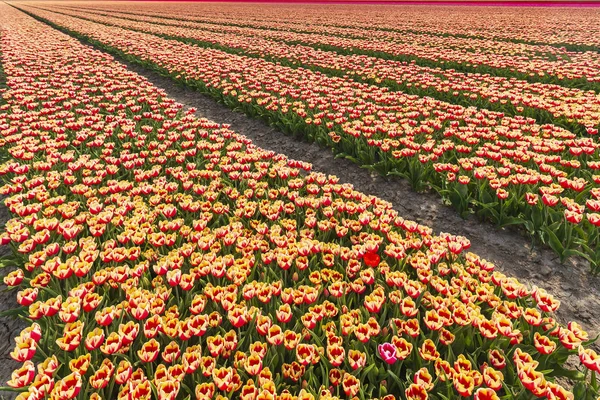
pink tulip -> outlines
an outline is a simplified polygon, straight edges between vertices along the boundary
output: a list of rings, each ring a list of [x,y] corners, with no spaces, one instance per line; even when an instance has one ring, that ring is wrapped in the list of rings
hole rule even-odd
[[[393,364],[397,361],[396,352],[396,347],[392,344],[388,342],[378,345],[378,351],[380,356],[385,362],[389,364]]]

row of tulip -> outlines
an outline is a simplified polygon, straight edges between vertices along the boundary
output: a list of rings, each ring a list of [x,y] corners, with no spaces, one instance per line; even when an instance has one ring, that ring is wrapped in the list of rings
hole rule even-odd
[[[388,203],[338,183],[336,177],[310,172],[310,166],[257,148],[248,139],[205,119],[198,119],[146,81],[105,54],[79,43],[3,3],[0,8],[2,60],[7,76],[6,105],[0,108],[0,147],[12,158],[0,166],[9,195],[4,202],[15,217],[8,221],[1,242],[13,248],[13,262],[20,268],[4,277],[5,284],[18,288],[19,313],[32,324],[18,335],[12,357],[22,363],[7,384],[20,392],[18,399],[276,399],[353,398],[412,399],[471,397],[478,400],[512,398],[597,399],[600,356],[589,348],[589,335],[577,324],[558,325],[551,315],[560,303],[541,288],[530,288],[500,273],[490,263],[469,252],[467,239],[448,235],[432,236],[431,229],[400,218]],[[554,381],[561,375],[578,381],[571,391]],[[563,365],[569,355],[579,355],[581,371]]]
[[[511,7],[496,8],[432,7],[407,6],[400,10],[396,7],[351,6],[346,8],[327,6],[318,9],[298,5],[279,7],[274,11],[268,4],[263,11],[243,4],[225,5],[178,3],[161,8],[161,15],[178,20],[183,18],[236,26],[253,26],[267,28],[303,30],[307,28],[314,29],[361,28],[369,30],[424,33],[463,38],[482,38],[517,43],[551,45],[574,51],[597,50],[600,45],[600,32],[596,22],[599,14],[597,9],[571,9],[541,8]],[[131,15],[152,15],[156,13],[156,4],[140,4],[133,13],[130,7],[106,2],[93,4],[71,1],[63,4],[67,7],[99,11],[109,8]]]
[[[291,41],[296,40],[312,45],[353,51],[360,50],[367,54],[375,54],[383,58],[394,58],[402,61],[413,60],[426,66],[439,66],[472,72],[480,72],[509,77],[516,77],[536,82],[556,83],[596,90],[600,90],[600,54],[596,51],[577,52],[569,51],[552,46],[529,45],[469,38],[445,37],[420,33],[384,31],[375,31],[367,29],[322,27],[316,28],[305,28],[299,31],[262,29],[247,27],[228,27],[213,23],[203,23],[213,28],[217,28]],[[156,15],[161,15],[160,8],[155,8]],[[174,23],[181,24],[185,19]]]
[[[293,8],[288,12],[288,22],[301,20],[319,26],[350,26],[371,29],[412,29],[416,31],[436,33],[442,35],[465,36],[465,35],[518,42],[550,44],[562,46],[573,49],[585,49],[596,50],[600,45],[600,31],[596,22],[598,17],[598,9],[580,9],[574,8],[564,9],[515,7],[466,9],[462,7],[431,8],[430,6],[404,7],[401,11],[394,7],[383,7],[379,8],[359,6],[347,10],[331,7],[325,14],[320,10],[316,10],[309,7]],[[244,5],[232,8],[216,7],[216,11],[221,17],[225,18],[242,14],[242,20],[246,20],[248,14],[264,21],[265,13]],[[196,7],[180,4],[174,7],[180,15],[212,16],[205,8],[199,13]],[[273,20],[273,14],[277,17],[283,14],[278,8],[278,13],[269,13],[268,20]]]
[[[192,23],[178,24],[162,18],[136,17],[121,18],[112,13],[91,13],[87,11],[72,11],[52,6],[51,10],[96,22],[154,34],[200,45],[214,47],[239,54],[261,57],[290,66],[301,66],[340,76],[345,74],[361,81],[421,96],[427,96],[452,103],[503,112],[509,115],[521,115],[534,118],[539,123],[552,123],[566,128],[580,135],[595,134],[600,126],[600,96],[593,92],[540,83],[534,84],[524,81],[479,74],[468,74],[436,68],[422,67],[415,64],[361,55],[344,55],[331,51],[325,51],[301,44],[290,44],[261,37],[230,33],[226,29],[222,32],[219,26]]]
[[[439,47],[471,51],[475,49],[481,54],[507,55],[514,57],[552,61],[559,59],[564,59],[571,62],[579,62],[583,56],[590,60],[596,60],[600,58],[600,54],[593,52],[587,54],[580,52],[573,52],[553,46],[518,44],[489,39],[469,38],[468,40],[464,38],[425,33],[419,33],[408,30],[395,31],[391,30],[377,30],[354,27],[314,26],[295,23],[290,25],[286,24],[282,27],[277,23],[262,23],[258,28],[277,31],[283,29],[301,33],[317,33],[342,37],[389,41],[395,43],[416,43],[435,48]],[[213,29],[224,26],[212,21],[205,21],[204,25],[212,26]],[[184,17],[184,19],[179,19],[175,22],[183,25],[192,22]],[[127,17],[140,18],[153,18],[149,17],[118,13]],[[90,12],[90,10],[82,10],[72,7],[59,5],[60,8],[74,9],[78,11]],[[240,27],[225,26],[225,29],[238,30],[244,30]],[[161,15],[160,8],[156,7],[154,16]],[[244,26],[251,29],[258,26]]]
[[[530,234],[551,246],[563,258],[576,254],[589,259],[592,271],[600,271],[600,178],[597,158],[599,145],[594,137],[580,138],[568,131],[550,124],[539,125],[533,120],[520,117],[508,117],[496,112],[461,107],[427,98],[421,98],[301,68],[295,69],[265,61],[161,38],[157,36],[105,25],[22,5],[35,15],[94,41],[98,45],[169,75],[251,115],[265,118],[282,130],[299,134],[332,148],[353,160],[379,172],[406,176],[417,189],[432,187],[464,214],[474,206],[480,216],[502,225],[522,224]]]
[[[3,93],[6,88],[6,78],[1,62],[0,65],[0,105],[3,105],[5,102],[2,96]],[[1,52],[1,48],[0,50]]]

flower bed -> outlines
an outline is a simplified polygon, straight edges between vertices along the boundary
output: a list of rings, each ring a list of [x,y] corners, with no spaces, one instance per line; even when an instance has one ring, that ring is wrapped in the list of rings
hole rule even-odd
[[[222,26],[212,23],[202,23],[211,30],[220,29],[224,31],[262,36],[266,38],[306,44],[320,48],[350,54],[358,53],[401,61],[414,62],[422,66],[450,68],[465,72],[472,72],[523,79],[532,82],[539,82],[600,91],[600,54],[596,51],[569,51],[553,46],[531,45],[472,38],[448,37],[411,32],[375,31],[369,29],[320,27],[314,30],[296,30],[258,29],[241,26]],[[177,25],[182,23],[177,19]]]
[[[551,246],[563,259],[575,253],[589,259],[593,271],[600,271],[599,205],[598,142],[592,137],[581,138],[570,132],[551,124],[537,125],[534,120],[460,106],[411,95],[299,68],[290,68],[260,59],[236,55],[214,49],[198,47],[144,33],[127,30],[37,9],[27,9],[93,41],[98,45],[169,75],[251,115],[265,118],[284,131],[301,135],[333,148],[344,156],[379,172],[406,176],[417,190],[431,186],[465,215],[473,206],[480,216],[502,225],[521,224],[534,237]]]
[[[570,6],[567,13],[564,7],[537,7],[518,6],[514,7],[477,7],[469,9],[462,7],[422,5],[403,4],[402,8],[395,7],[349,6],[323,5],[316,7],[296,4],[285,7],[265,5],[262,10],[243,4],[228,5],[176,3],[171,3],[161,7],[160,15],[177,20],[192,20],[202,22],[215,22],[219,24],[244,27],[249,26],[272,27],[301,30],[314,29],[361,28],[365,29],[401,32],[409,31],[431,33],[443,36],[471,38],[485,38],[516,43],[546,44],[574,51],[597,50],[600,45],[600,31],[596,22],[598,8]],[[131,15],[156,15],[156,3],[138,4],[134,13],[127,4],[111,4],[110,8]],[[94,11],[106,9],[106,4],[99,5],[72,1],[67,6]]]
[[[174,21],[162,18],[138,17],[127,15],[124,19],[117,14],[97,14],[86,11],[63,10],[52,7],[54,11],[96,22],[154,34],[206,47],[212,47],[237,54],[260,57],[289,66],[300,66],[321,71],[330,75],[349,76],[360,81],[420,96],[428,96],[451,103],[503,112],[510,116],[519,115],[535,118],[538,123],[552,123],[566,128],[582,136],[596,133],[600,127],[600,98],[595,92],[500,77],[480,74],[468,74],[436,68],[423,67],[415,64],[356,54],[345,55],[332,51],[320,50],[307,45],[293,44],[266,38],[262,30],[240,30],[214,24],[201,24],[190,22]]]
[[[497,272],[491,264],[468,252],[468,240],[448,235],[433,236],[428,228],[403,219],[384,202],[337,183],[336,177],[310,172],[310,166],[260,149],[224,126],[195,118],[146,81],[106,56],[2,3],[0,20],[5,29],[0,44],[8,88],[0,114],[1,149],[12,158],[0,167],[1,174],[11,192],[5,203],[13,215],[1,240],[13,248],[12,263],[20,268],[5,277],[5,283],[18,288],[19,315],[33,323],[18,336],[11,356],[22,364],[8,384],[22,392],[18,399],[209,398],[454,398],[460,395],[483,399],[512,397],[591,398],[598,395],[595,374],[600,369],[599,356],[587,347],[590,337],[576,324],[558,325],[551,315],[560,303],[541,289],[529,288]],[[556,376],[567,376],[578,381],[572,393],[554,381]],[[564,366],[569,354],[579,354],[581,372]]]

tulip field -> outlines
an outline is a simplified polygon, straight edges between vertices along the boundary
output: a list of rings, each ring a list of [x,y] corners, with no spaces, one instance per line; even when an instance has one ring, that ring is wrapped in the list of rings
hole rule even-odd
[[[321,27],[275,29],[276,23],[259,28],[216,24],[198,21],[184,9],[178,10],[185,20],[159,16],[156,7],[152,17],[116,11],[113,4],[100,11],[44,4],[36,6],[23,5],[23,9],[46,22],[130,60],[158,70],[252,116],[262,117],[281,129],[333,148],[337,153],[379,173],[407,177],[417,190],[434,189],[463,215],[473,212],[501,226],[515,225],[540,242],[553,248],[562,260],[573,255],[588,259],[592,273],[600,272],[600,164],[596,139],[600,125],[600,98],[596,93],[600,72],[600,52],[574,52],[555,47],[507,42],[500,46],[491,40],[452,38],[447,56],[437,59],[444,43],[441,36],[343,28],[325,36]],[[477,52],[466,47],[475,45],[483,47]]]
[[[19,400],[66,399],[265,399],[496,400],[547,399],[600,400],[600,359],[596,326],[588,331],[579,321],[563,321],[555,316],[562,299],[497,270],[495,265],[470,251],[471,238],[442,233],[403,217],[390,203],[318,171],[307,162],[260,148],[226,124],[201,118],[125,64],[137,64],[277,128],[279,132],[315,142],[375,173],[406,178],[416,191],[433,191],[463,216],[474,214],[485,224],[515,227],[514,234],[529,236],[534,244],[550,248],[561,261],[574,257],[585,261],[590,280],[600,272],[600,10],[541,11],[540,23],[530,24],[517,8],[447,7],[444,25],[437,7],[274,5],[266,12],[255,5],[212,3],[25,1],[0,3],[0,194],[9,217],[0,230],[0,243],[9,253],[0,260],[4,284],[14,295],[16,306],[1,317],[21,319],[26,327],[9,339],[16,368],[0,385],[0,392]]]

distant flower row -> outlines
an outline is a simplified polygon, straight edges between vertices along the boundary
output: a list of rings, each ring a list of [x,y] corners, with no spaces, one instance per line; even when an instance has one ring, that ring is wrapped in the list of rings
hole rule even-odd
[[[259,20],[265,27],[274,24],[284,28],[294,23],[297,29],[311,25],[316,28],[327,29],[334,27],[358,27],[369,29],[427,32],[442,35],[471,36],[494,39],[566,45],[600,46],[600,29],[597,23],[600,13],[599,8],[557,8],[521,7],[482,8],[466,9],[462,7],[453,7],[433,8],[429,6],[405,6],[400,9],[393,7],[355,6],[344,10],[337,7],[330,7],[325,14],[321,9],[309,7],[293,7],[285,12],[270,13],[265,17],[265,11],[244,5],[226,8],[205,6],[201,7],[184,3],[172,5],[168,10],[174,10],[173,16],[202,19],[212,21],[219,18],[224,22],[243,23],[250,20],[254,26]],[[147,4],[145,9],[156,10],[156,4]],[[168,13],[162,8],[163,15]]]
[[[231,28],[216,25],[188,23],[160,18],[140,17],[129,15],[124,19],[114,16],[105,16],[82,11],[60,10],[60,12],[106,24],[172,37],[196,40],[206,44],[210,43],[242,51],[247,54],[262,57],[270,57],[280,61],[312,68],[319,68],[361,78],[375,84],[382,84],[398,90],[420,95],[430,95],[441,100],[502,111],[512,114],[529,116],[545,122],[557,121],[579,132],[595,134],[600,126],[600,96],[594,92],[548,84],[536,83],[502,77],[445,70],[438,68],[423,67],[415,64],[383,59],[371,56],[354,54],[345,55],[332,51],[319,50],[307,45],[286,43],[246,34],[226,33]]]
[[[314,29],[308,28],[296,31],[283,29],[258,29],[250,27],[225,26],[212,23],[205,23],[197,29],[220,30],[224,32],[242,34],[292,42],[299,41],[306,44],[338,48],[351,52],[358,51],[377,54],[386,58],[394,57],[407,60],[416,59],[421,63],[443,65],[445,69],[453,68],[497,75],[573,86],[575,81],[577,87],[587,87],[600,90],[600,53],[596,51],[569,51],[552,46],[536,45],[456,37],[443,37],[435,35],[406,32],[375,31],[368,29],[344,29],[345,33],[335,33],[336,29],[325,26]],[[170,22],[178,26],[187,22],[178,20]],[[161,16],[159,9],[155,9],[156,16]],[[278,24],[273,24],[273,28],[277,28]]]
[[[241,107],[250,114],[265,117],[283,129],[307,135],[311,139],[333,147],[360,163],[382,172],[406,176],[417,189],[431,185],[463,214],[474,204],[481,215],[500,224],[522,224],[532,234],[551,246],[562,258],[578,252],[588,258],[594,271],[599,269],[600,257],[598,253],[600,217],[600,164],[597,160],[600,146],[594,136],[580,137],[553,124],[538,125],[532,119],[505,116],[501,113],[460,106],[392,91],[341,77],[333,77],[307,69],[294,69],[255,58],[236,55],[214,49],[198,47],[144,33],[122,29],[37,9],[35,13],[69,29],[76,31],[152,66],[157,66],[173,76],[221,99],[232,106]]]
[[[494,266],[466,251],[470,245],[467,239],[448,235],[432,236],[430,229],[399,217],[388,203],[339,184],[336,177],[310,172],[310,166],[260,149],[225,127],[191,115],[146,81],[106,56],[2,3],[2,61],[7,77],[6,105],[0,108],[0,146],[12,157],[0,167],[8,197],[4,201],[14,217],[8,221],[2,243],[12,246],[15,270],[4,278],[5,283],[18,288],[17,299],[31,325],[22,331],[10,356],[21,364],[7,385],[21,391],[16,399],[288,399],[343,398],[418,399],[469,396],[479,400],[505,397],[596,398],[595,374],[600,372],[600,356],[589,348],[590,337],[578,324],[558,325],[551,315],[560,303],[549,294],[494,271]],[[546,372],[560,373],[567,355],[578,356],[581,370],[564,372],[581,383],[571,392]],[[155,52],[140,42],[131,47]]]
[[[376,6],[352,5],[343,8],[335,5],[320,7],[308,5],[293,5],[283,9],[278,6],[265,5],[263,9],[243,4],[226,5],[174,3],[159,7],[154,3],[139,4],[134,10],[127,4],[98,5],[82,2],[71,2],[69,6],[87,10],[102,11],[108,9],[121,12],[126,15],[158,15],[179,20],[189,20],[212,23],[282,29],[321,31],[326,33],[347,34],[349,30],[358,28],[375,31],[412,32],[434,34],[442,36],[470,37],[539,44],[549,44],[559,47],[580,47],[591,50],[595,47],[600,47],[600,29],[597,23],[600,13],[599,8],[581,7],[560,8],[540,7],[497,7],[493,8],[433,7],[428,5],[399,7],[380,5]]]

